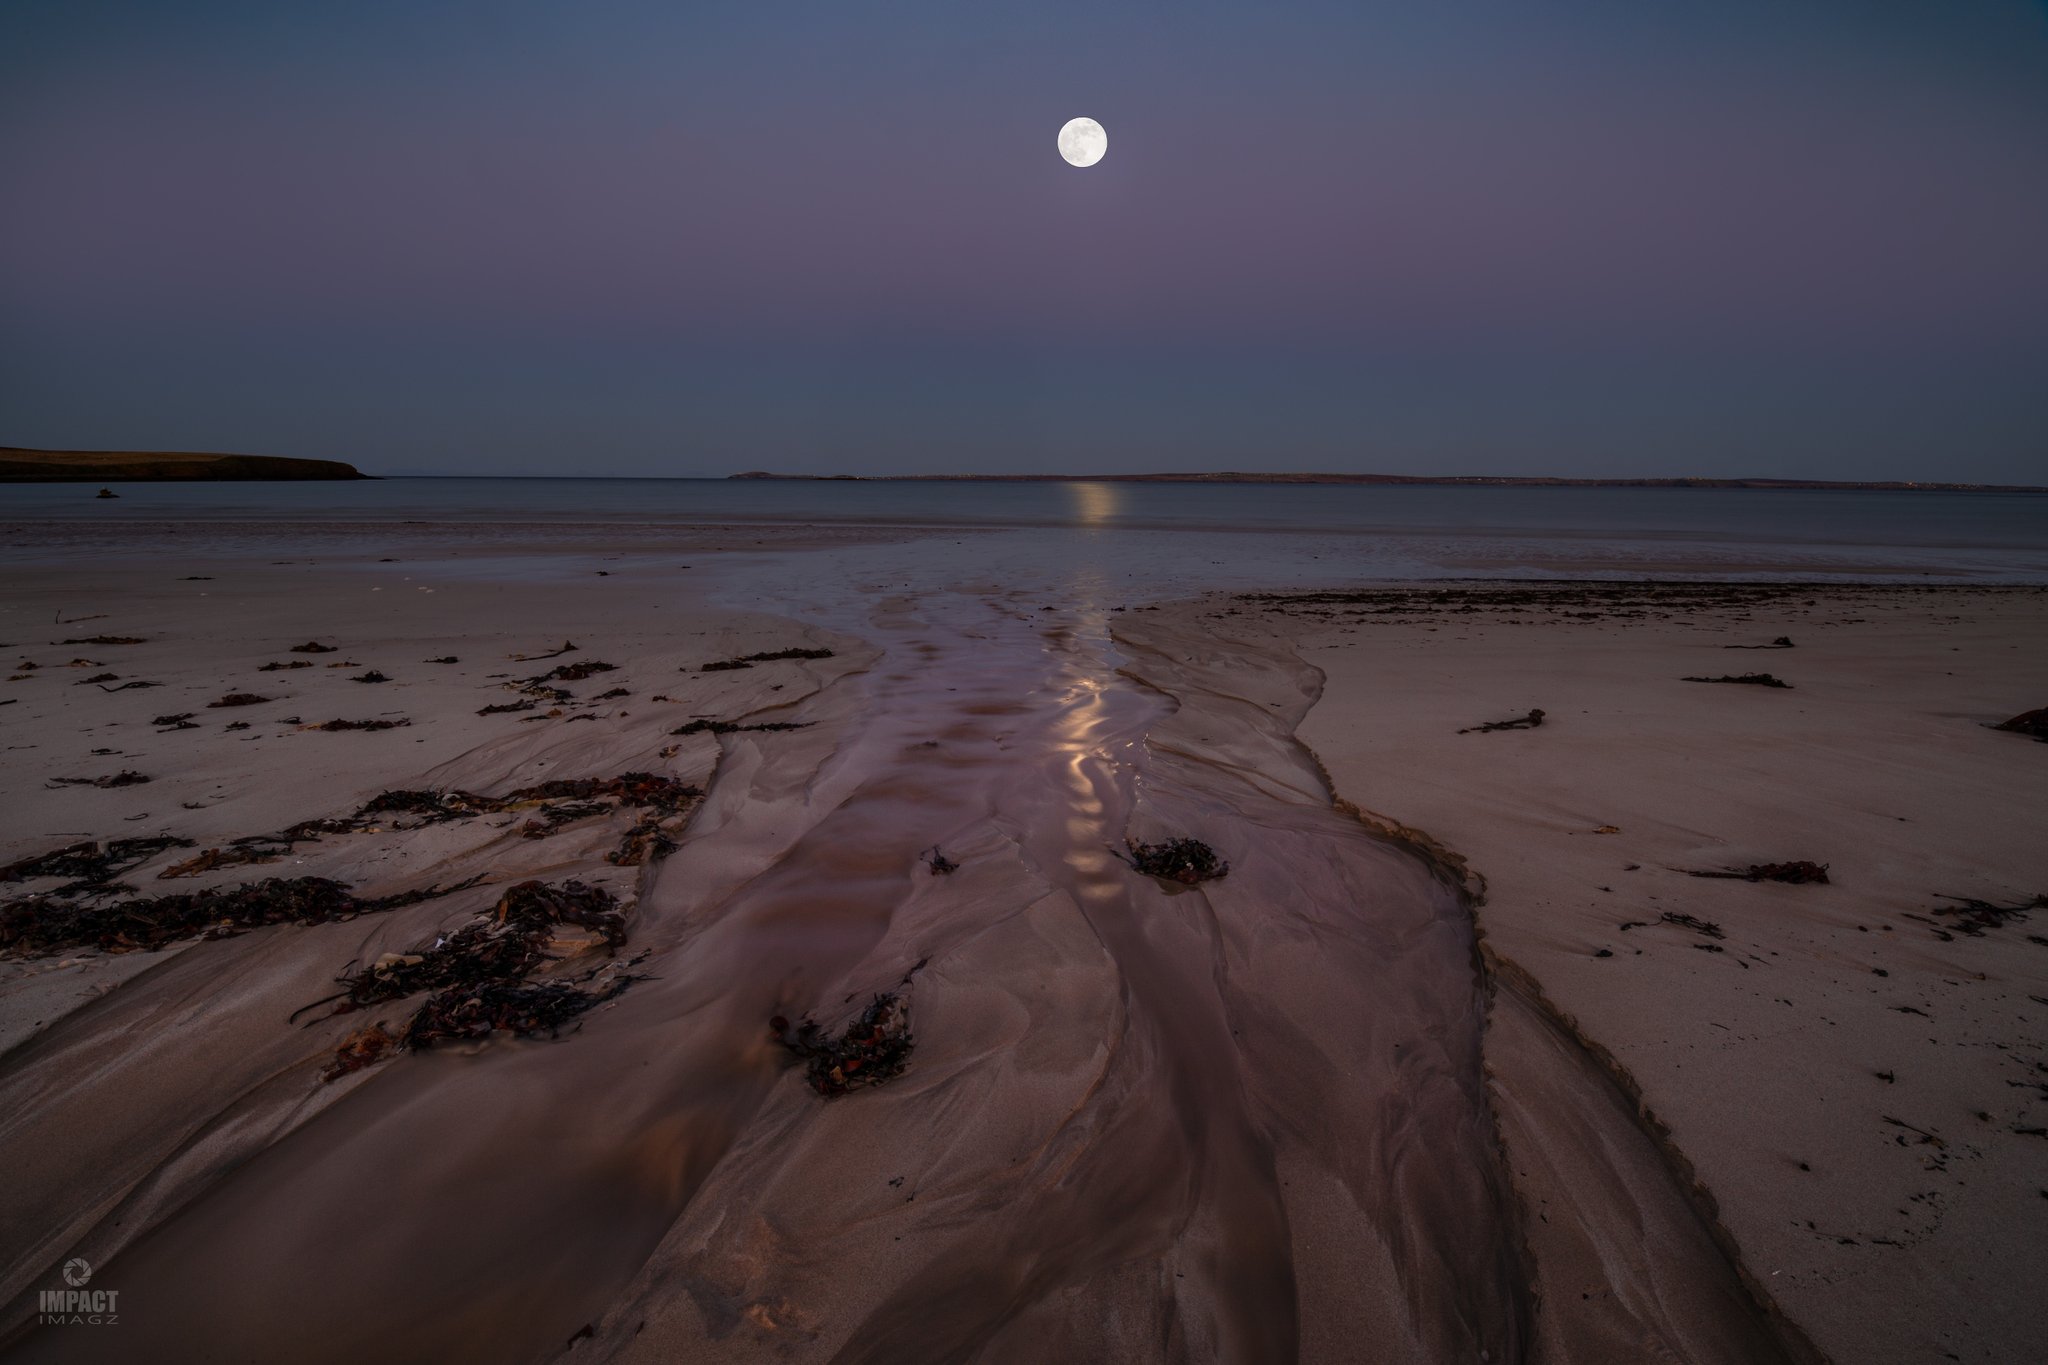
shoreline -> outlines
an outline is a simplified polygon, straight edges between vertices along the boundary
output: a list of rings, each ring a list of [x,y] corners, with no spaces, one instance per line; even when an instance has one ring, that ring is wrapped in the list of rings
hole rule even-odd
[[[1340,1154],[1460,1132],[1476,1094],[1516,1216],[1452,1181],[1431,1198],[1477,1199],[1445,1255],[1518,1260],[1482,1338],[1581,1359],[1677,1348],[1686,1360],[1918,1359],[1933,1345],[2016,1359],[2042,1343],[2017,1298],[1969,1309],[1944,1297],[1927,1258],[2011,1257],[2028,1236],[2028,1137],[1956,1130],[1957,1096],[2032,1119],[1977,1033],[2048,987],[2023,923],[1937,939],[1936,889],[2006,901],[2048,873],[2016,852],[2013,820],[2048,800],[2031,741],[1980,728],[2044,667],[2044,588],[1500,580],[1210,596],[1113,608],[1032,590],[868,589],[862,629],[710,608],[691,578],[464,579],[459,562],[413,582],[326,568],[285,579],[232,559],[209,567],[206,599],[118,567],[38,575],[0,619],[11,652],[52,657],[1,687],[41,748],[3,754],[10,803],[36,792],[35,828],[11,824],[4,860],[71,838],[178,831],[201,847],[349,808],[388,786],[503,792],[538,779],[653,767],[704,787],[668,860],[629,876],[604,864],[624,815],[523,839],[517,816],[330,837],[293,855],[376,894],[487,869],[488,886],[343,925],[269,928],[165,951],[0,963],[0,1086],[17,1102],[0,1144],[24,1154],[10,1224],[38,1230],[6,1281],[16,1312],[47,1265],[83,1249],[110,1285],[196,1286],[185,1273],[276,1280],[258,1260],[314,1272],[372,1148],[362,1116],[511,1102],[525,1085],[552,1094],[680,1047],[670,1079],[697,1117],[664,1139],[596,1092],[572,1106],[633,1157],[627,1186],[596,1182],[560,1210],[565,1246],[626,1217],[573,1280],[587,1305],[504,1307],[498,1328],[550,1360],[587,1311],[600,1359],[699,1351],[716,1325],[725,1355],[829,1354],[887,1318],[888,1305],[740,1236],[742,1208],[858,1258],[919,1303],[955,1302],[965,1331],[1002,1298],[941,1288],[907,1251],[984,1199],[1091,1243],[1111,1231],[976,1163],[1015,1138],[946,1138],[941,1113],[1019,1133],[1085,1103],[1075,1159],[1143,1183],[1114,1134],[1129,1101],[1176,1113],[1163,1063],[1141,1064],[1100,1002],[1118,979],[1159,981],[1133,1018],[1205,997],[1219,957],[1233,1026],[1201,1046],[1277,1090],[1272,1115],[1182,1148],[1174,1160],[1239,1162],[1294,1124],[1311,1133],[1272,1192],[1291,1229],[1286,1291],[1162,1251],[1188,1278],[1158,1301],[1142,1278],[1076,1279],[1070,1308],[1037,1299],[1004,1339],[1096,1349],[1100,1307],[1183,1325],[1206,1313],[1255,1335],[1297,1311],[1304,1357],[1331,1358],[1400,1317],[1402,1261],[1371,1249],[1413,1210],[1389,1191],[1450,1178],[1431,1163],[1390,1187]],[[404,950],[430,927],[461,924],[526,874],[597,879],[627,899],[628,946],[659,967],[567,1036],[379,1063],[325,1088],[311,1078],[347,1018],[302,1039],[275,1026],[348,957]],[[1463,869],[1483,1030],[1429,1122],[1366,1137],[1405,1105],[1350,1098],[1351,1045],[1308,1067],[1323,1038],[1434,1028],[1422,962],[1364,986],[1392,941],[1332,977],[1332,936],[1382,932],[1337,907],[1375,904],[1373,840],[1399,843],[1387,924],[1427,903],[1428,865]],[[921,1048],[903,1080],[820,1108],[761,1031],[769,994],[792,1014],[904,978]],[[1142,838],[1199,828],[1240,865],[1214,887],[1162,895],[1080,842],[1037,844],[1099,799]],[[171,1001],[214,1022],[191,1036],[201,1057],[234,1036],[267,1080],[137,1069],[119,1050]],[[438,1120],[418,1132],[445,1180],[533,1157],[544,1130],[479,1142]],[[615,663],[554,708],[478,717],[520,674],[583,659]],[[1682,869],[1798,855],[1833,862],[1834,886],[1686,879]],[[1840,945],[1881,938],[1887,986],[1923,1006],[1887,1035]],[[48,645],[77,631],[145,639],[72,651],[161,688],[102,695]],[[1256,1159],[1218,1186],[1241,1202],[1199,1206],[1240,1239],[1268,1218]],[[403,711],[411,727],[362,737],[277,730],[279,706],[305,719]],[[834,648],[835,658],[702,674],[702,662],[800,644]],[[304,635],[333,642],[349,668],[255,671]],[[1115,637],[1130,682],[1172,701],[1164,715],[1095,672],[1093,640]],[[1682,683],[1724,664],[1785,673],[1793,691]],[[837,884],[868,946],[840,946],[812,903]],[[289,688],[274,706],[213,713],[197,703],[245,683]],[[117,791],[40,784],[132,763],[158,780]],[[788,719],[802,730],[667,738],[689,716],[735,724]],[[1946,1144],[1891,1144],[1855,1088]],[[1392,1293],[1375,1327],[1314,1287],[1342,1265],[1351,1302]],[[862,1152],[926,1163],[906,1204]],[[1857,1019],[1854,1037],[1783,1029],[1783,1010]],[[465,1215],[511,1249],[501,1204],[564,1195],[484,1198]],[[1941,1197],[1931,1221],[1882,1222],[1919,1181]],[[966,870],[935,879],[908,848],[935,835]],[[46,605],[97,596],[105,619],[49,627]],[[1535,704],[1549,713],[1536,730],[1455,735]],[[236,1084],[283,1123],[221,1122]],[[1934,1071],[1892,1057],[1916,1028],[1936,1036]],[[261,866],[157,883],[141,891],[246,882]],[[1659,903],[1616,931],[1624,877]],[[1098,765],[1095,796],[1057,794],[1077,760]],[[1812,1212],[1833,1238],[1775,1226],[1779,1207]],[[189,709],[205,729],[155,734],[146,717]],[[1855,1123],[1817,1122],[1802,1092],[1848,1105]],[[690,1172],[680,1195],[645,1192],[675,1160]],[[503,656],[554,649],[564,631],[579,651],[528,666]],[[1716,921],[1714,939],[1657,920],[1664,911]],[[709,1277],[732,1290],[722,1306],[675,1286]],[[248,1344],[297,1328],[278,1318],[240,1325]],[[1872,889],[1873,819],[1895,847]],[[1683,763],[1685,816],[1669,810],[1670,765]],[[1801,736],[1783,772],[1768,769],[1780,733]],[[1236,1112],[1229,1086],[1186,1114]],[[969,1265],[992,1249],[973,1237],[948,1244]],[[1793,650],[1722,653],[1787,633]],[[1987,761],[2007,806],[1981,808]],[[288,1188],[297,1222],[264,1221]],[[586,1156],[550,1159],[558,1185]],[[380,665],[397,686],[351,682]]]

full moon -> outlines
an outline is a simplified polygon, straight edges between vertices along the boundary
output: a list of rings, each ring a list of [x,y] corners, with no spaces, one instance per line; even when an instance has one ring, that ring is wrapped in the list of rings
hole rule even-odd
[[[1076,167],[1090,167],[1102,159],[1107,150],[1107,135],[1101,124],[1092,118],[1080,117],[1068,121],[1061,129],[1058,136],[1058,150],[1064,160]]]

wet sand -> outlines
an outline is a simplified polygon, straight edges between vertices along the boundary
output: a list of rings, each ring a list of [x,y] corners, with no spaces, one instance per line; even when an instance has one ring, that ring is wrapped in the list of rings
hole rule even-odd
[[[2018,1065],[2038,1027],[1997,1013],[2035,991],[2025,925],[1950,939],[1844,899],[1859,845],[1766,850],[1836,860],[1836,886],[1780,888],[1659,876],[1658,893],[1728,923],[1723,954],[1688,952],[1669,927],[1618,932],[1581,904],[1578,870],[1532,857],[1528,792],[1502,786],[1496,758],[1571,736],[1565,716],[1532,733],[1438,734],[1526,708],[1549,654],[1498,623],[1444,642],[1449,617],[1370,628],[1322,606],[1216,599],[1146,611],[1004,591],[879,594],[829,625],[719,608],[673,573],[536,583],[306,571],[286,584],[227,560],[182,583],[115,567],[11,583],[0,633],[34,668],[6,685],[5,860],[85,837],[170,832],[204,847],[353,809],[386,787],[506,792],[542,779],[656,770],[707,788],[665,862],[614,867],[619,814],[524,839],[515,816],[327,835],[275,865],[155,881],[180,850],[124,874],[143,893],[277,875],[331,875],[370,895],[482,875],[469,891],[335,924],[272,927],[161,951],[0,961],[0,1221],[9,1359],[874,1360],[1773,1360],[1922,1358],[1883,1316],[1911,1314],[1950,1349],[2028,1351],[2042,1328],[2023,1294],[1842,1275],[1773,1225],[1786,1196],[1751,1146],[1799,1140],[1826,1219],[1871,1216],[1882,1162],[1962,1157],[1963,1141],[1859,1159],[1868,1132],[1689,1084],[1696,1065],[1742,1074],[1774,1103],[1849,1064],[1843,1043],[1708,1009],[1707,968],[1783,973],[1745,895],[1813,936],[1861,913],[1923,997],[1969,953],[1999,953],[1999,979],[1955,987],[2001,1046],[1968,1080]],[[349,964],[431,942],[528,877],[595,881],[626,901],[633,984],[562,1037],[435,1048],[323,1083],[319,1072],[364,1013],[286,1021]],[[887,990],[907,999],[916,1051],[900,1079],[824,1101],[770,1036],[771,1015],[840,1023]],[[1978,1138],[1942,1210],[2005,1256],[2040,1244],[2026,1137]],[[1578,620],[1588,705],[1647,693],[1681,636],[1779,623],[1693,613],[1677,624]],[[1913,736],[1961,782],[1981,743],[2019,810],[2043,808],[2030,742],[1922,717]],[[1190,889],[1142,877],[1113,856],[1126,838],[1201,836],[1232,861],[1228,877]],[[538,665],[512,661],[568,641],[616,666],[534,711],[477,716]],[[120,1325],[35,1328],[36,1297],[70,1255],[123,1295]],[[1670,750],[1715,759],[1752,728],[1744,689],[1677,684],[1692,710]],[[1729,785],[1706,784],[1691,858],[1763,856]],[[1912,672],[1970,606],[1922,598],[1876,632]],[[1644,796],[1587,843],[1651,869],[1674,858]],[[1841,966],[1801,968],[1798,997],[1837,1018],[1866,1004]],[[1567,765],[1588,791],[1630,782],[1628,734]],[[2039,638],[2042,597],[2013,594],[1970,639]],[[1982,812],[1973,856],[2029,878],[2013,828]],[[704,662],[794,646],[833,654],[705,674]],[[309,637],[338,647],[306,670],[257,671]],[[380,734],[304,731],[331,715],[409,719]],[[146,771],[146,786],[45,788],[49,779]],[[804,728],[673,737],[692,718]],[[103,668],[164,685],[123,693],[74,684]],[[1919,705],[1879,675],[1858,706]],[[1708,1022],[1757,1039],[1702,1058]],[[1638,989],[1619,993],[1589,968],[1636,967]],[[271,695],[261,707],[209,710],[230,689]],[[92,633],[142,636],[138,645],[57,646]],[[1851,801],[1853,770],[1805,801]],[[935,844],[962,866],[941,878],[919,859]],[[1588,957],[1594,924],[1630,961]],[[564,975],[610,959],[572,943]],[[1956,1251],[1937,1235],[1906,1278]],[[159,732],[150,718],[184,711],[199,728]],[[1793,653],[1718,655],[1790,669]]]

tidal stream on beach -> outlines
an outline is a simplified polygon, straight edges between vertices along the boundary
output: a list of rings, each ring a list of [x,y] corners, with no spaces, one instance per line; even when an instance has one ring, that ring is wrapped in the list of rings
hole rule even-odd
[[[808,728],[725,735],[708,795],[677,851],[647,881],[629,922],[641,980],[567,1039],[400,1059],[309,1101],[310,1042],[180,1105],[176,1146],[111,1168],[91,1148],[37,1155],[35,1180],[64,1204],[76,1238],[124,1295],[124,1356],[317,1361],[796,1358],[826,1360],[1519,1360],[1530,1353],[1538,1277],[1480,1057],[1489,989],[1459,882],[1418,847],[1374,830],[1341,805],[1293,729],[1320,695],[1321,673],[1272,641],[1184,634],[1076,591],[1056,610],[1027,592],[953,590],[887,597],[849,589],[809,592],[816,627],[860,631],[878,657],[799,702],[742,716]],[[281,1017],[330,967],[339,929],[266,931],[173,954],[0,1060],[0,1085],[58,1122],[82,1122],[147,1059],[109,1040],[170,1037],[239,1014]],[[1706,1342],[1653,1294],[1620,1315],[1691,1359],[1775,1359],[1773,1332],[1598,1069],[1560,1035],[1547,1062],[1592,1100],[1566,1123],[1599,1151],[1638,1148],[1631,1195],[1649,1211],[1642,1274],[1674,1273],[1709,1301]],[[902,1078],[828,1102],[811,1092],[769,1035],[770,1016],[811,1017],[835,1028],[879,992],[902,990],[917,1048]],[[1231,862],[1225,879],[1184,888],[1140,875],[1115,856],[1127,839],[1204,838]],[[105,1337],[50,1329],[17,1341],[10,1360],[104,1359]],[[25,1109],[0,1133],[0,1149],[39,1140]],[[962,867],[938,877],[918,857],[936,845]]]

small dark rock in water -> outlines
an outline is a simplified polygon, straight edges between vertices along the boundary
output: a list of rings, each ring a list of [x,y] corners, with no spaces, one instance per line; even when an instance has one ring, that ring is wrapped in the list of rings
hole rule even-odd
[[[1696,877],[1755,881],[1769,881],[1793,884],[1825,884],[1829,882],[1828,865],[1804,861],[1752,865],[1747,868],[1716,871],[1692,871],[1688,874]]]
[[[2041,708],[2022,713],[2003,722],[1986,727],[1996,730],[2026,735],[2040,742],[2048,742],[2048,708]]]
[[[1136,871],[1189,886],[1228,875],[1229,864],[1219,858],[1208,845],[1191,837],[1155,843],[1128,842],[1130,864]]]
[[[1508,720],[1484,723],[1478,726],[1461,729],[1457,733],[1488,732],[1536,728],[1542,725],[1546,714],[1541,708],[1531,710],[1524,716]]]
[[[1769,673],[1751,673],[1740,675],[1721,675],[1716,677],[1688,676],[1681,680],[1692,682],[1711,683],[1746,684],[1783,689],[1790,689],[1791,685]]]
[[[897,993],[877,994],[870,1005],[834,1040],[814,1022],[805,1019],[792,1034],[788,1019],[778,1015],[769,1022],[773,1036],[787,1051],[806,1062],[807,1079],[815,1091],[828,1099],[843,1095],[856,1087],[879,1084],[903,1073],[914,1042],[908,1026],[907,1007]]]
[[[95,496],[99,499],[115,499],[120,496],[108,488],[102,487]]]

